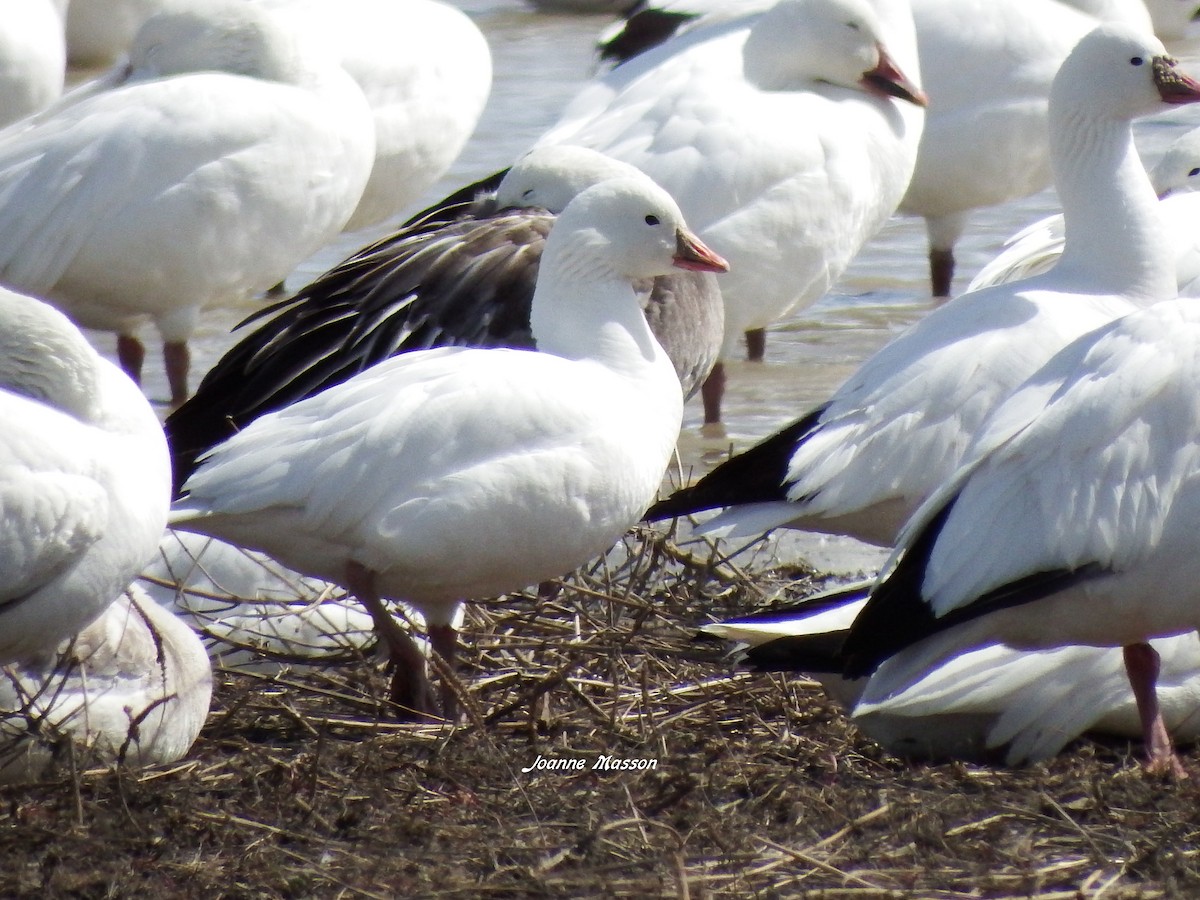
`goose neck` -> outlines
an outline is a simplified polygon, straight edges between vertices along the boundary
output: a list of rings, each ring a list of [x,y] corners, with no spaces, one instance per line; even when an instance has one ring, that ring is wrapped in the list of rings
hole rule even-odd
[[[1176,295],[1174,266],[1155,194],[1138,154],[1128,122],[1078,115],[1062,117],[1051,138],[1055,183],[1064,212],[1065,246],[1059,267],[1092,292],[1123,294],[1138,302],[1153,302]]]

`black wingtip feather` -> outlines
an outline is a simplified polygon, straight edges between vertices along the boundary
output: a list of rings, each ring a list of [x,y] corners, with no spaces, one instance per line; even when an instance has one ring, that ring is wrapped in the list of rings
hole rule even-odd
[[[732,456],[694,484],[681,489],[650,507],[643,517],[643,521],[654,521],[722,507],[786,499],[788,467],[797,446],[816,430],[828,405],[824,404],[743,452]]]
[[[1106,574],[1109,570],[1098,563],[1089,563],[1073,569],[1063,568],[1036,572],[994,588],[940,617],[935,617],[921,590],[931,554],[960,495],[955,495],[928,522],[905,552],[892,572],[877,585],[852,625],[844,646],[844,675],[849,678],[869,676],[885,660],[919,641],[984,615],[1042,599],[1086,580]]]
[[[742,655],[742,663],[758,671],[779,672],[802,672],[812,674],[836,674],[843,670],[843,648],[848,631],[842,630],[810,635],[781,637],[746,649]]]

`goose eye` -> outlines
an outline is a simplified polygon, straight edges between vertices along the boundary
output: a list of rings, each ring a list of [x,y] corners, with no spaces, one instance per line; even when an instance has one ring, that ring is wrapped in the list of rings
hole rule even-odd
[[[1188,172],[1188,176],[1191,177],[1200,174],[1200,167],[1196,167],[1198,168],[1193,168]]]
[[[531,188],[525,190],[522,194],[522,199],[529,199],[534,194],[534,190]]]
[[[659,218],[653,214],[649,214],[645,216],[645,221],[647,225],[653,226],[657,226],[660,222]]]
[[[1141,57],[1136,57],[1136,56],[1130,59],[1131,65],[1136,66],[1140,66],[1144,64],[1144,59]]]

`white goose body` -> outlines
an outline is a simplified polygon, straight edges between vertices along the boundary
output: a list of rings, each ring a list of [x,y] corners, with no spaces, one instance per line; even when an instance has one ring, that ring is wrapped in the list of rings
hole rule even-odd
[[[11,4],[0,23],[0,127],[43,109],[59,97],[65,87],[66,53],[63,25],[58,12],[51,0],[24,0],[18,4]]]
[[[211,452],[184,486],[187,496],[177,503],[172,523],[265,552],[300,572],[345,584],[363,592],[413,603],[432,625],[447,625],[460,600],[514,590],[569,571],[610,547],[654,498],[674,447],[682,417],[682,394],[674,368],[651,333],[633,292],[633,279],[667,273],[674,264],[718,270],[725,264],[686,233],[674,202],[647,179],[613,179],[584,191],[562,212],[547,240],[534,297],[531,323],[540,352],[451,348],[401,354],[296,405],[260,418]]]
[[[1200,410],[1194,398],[1200,381],[1200,311],[1189,297],[1139,310],[1069,345],[998,409],[977,438],[960,471],[919,510],[901,536],[896,552],[846,640],[849,675],[875,670],[858,708],[864,711],[881,708],[947,658],[994,642],[1025,650],[1074,644],[1124,647],[1129,678],[1142,713],[1151,765],[1178,771],[1155,694],[1157,658],[1145,659],[1149,640],[1196,630],[1200,624],[1200,564],[1193,547],[1200,516]],[[887,636],[898,615],[907,623]]]
[[[0,784],[42,778],[48,767],[74,757],[62,753],[61,743],[71,741],[84,764],[124,764],[136,766],[177,761],[189,751],[208,716],[212,686],[212,669],[200,638],[185,624],[132,586],[80,633],[57,648],[0,671]]]
[[[608,178],[642,174],[634,168],[591,150],[563,145],[532,150],[513,165],[492,195],[475,197],[469,202],[448,202],[345,260],[293,295],[248,323],[245,336],[210,369],[191,398],[168,416],[165,425],[171,446],[177,486],[191,474],[196,458],[261,415],[316,393],[392,355],[443,346],[534,348],[529,311],[545,239],[557,213],[583,189]],[[637,282],[638,296],[654,334],[674,364],[687,397],[697,390],[716,359],[722,341],[723,303],[714,273],[676,270],[666,275]]]
[[[932,292],[939,297],[952,295],[953,249],[974,210],[1026,197],[1050,185],[1052,178],[1047,126],[1047,100],[1054,74],[1079,39],[1099,23],[1124,23],[1150,31],[1150,18],[1140,0],[1112,0],[1086,12],[1070,1],[1051,0],[913,0],[923,79],[931,99],[913,176],[899,208],[901,212],[924,217],[929,237]],[[988,72],[986,90],[965,72]]]
[[[1129,685],[1122,653],[1116,649],[1077,645],[1026,652],[995,644],[955,655],[876,709],[863,708],[853,720],[866,735],[899,756],[936,759],[1000,760],[1011,766],[1047,760],[1083,734],[1139,739],[1143,729]],[[839,659],[821,660],[819,651],[845,635],[865,603],[871,581],[819,593],[790,606],[704,626],[701,632],[734,643],[739,660],[761,670],[803,672],[818,681],[829,695],[848,710],[853,710],[869,684],[869,679],[848,680],[838,675]],[[1151,641],[1163,661],[1158,690],[1166,727],[1177,743],[1200,739],[1200,637],[1193,633]]]
[[[448,169],[461,152],[478,121],[491,90],[492,66],[488,42],[473,20],[455,6],[435,0],[257,0],[298,19],[314,38],[325,42],[363,92],[373,112],[377,148],[370,178],[345,231],[355,231],[386,221],[411,207]]]
[[[733,354],[744,332],[764,329],[796,306],[813,302],[831,286],[862,245],[891,216],[912,174],[925,102],[916,85],[916,44],[907,0],[783,0],[768,10],[692,29],[622,65],[580,93],[538,145],[568,143],[594,148],[638,167],[670,192],[703,239],[731,260],[731,272],[721,285],[726,305],[724,358]],[[887,88],[864,86],[886,68],[891,73]],[[719,410],[708,408],[706,418],[719,419]]]
[[[91,622],[124,590],[154,553],[166,521],[170,492],[169,461],[161,427],[145,398],[127,376],[101,357],[61,313],[34,299],[0,289],[0,420],[7,424],[0,434],[0,505],[4,510],[0,537],[0,664],[21,660],[53,647]]]
[[[371,115],[360,90],[334,61],[324,61],[280,20],[251,4],[210,0],[192,9],[151,17],[139,32],[127,66],[67,97],[23,128],[0,136],[0,282],[52,301],[83,326],[113,331],[134,344],[140,323],[152,319],[167,345],[184,346],[204,305],[265,290],[282,280],[294,266],[339,232],[357,204],[370,172],[374,143]],[[176,403],[186,394],[186,359],[169,373]],[[125,367],[135,375],[137,365],[123,357]]]
[[[889,547],[902,523],[958,466],[972,438],[991,412],[1056,352],[1076,338],[1113,319],[1176,294],[1174,271],[1155,196],[1133,144],[1131,118],[1159,111],[1168,102],[1194,102],[1200,98],[1193,82],[1179,83],[1177,73],[1152,60],[1166,53],[1152,37],[1148,45],[1124,29],[1117,31],[1133,50],[1115,66],[1074,52],[1060,72],[1051,95],[1052,152],[1058,189],[1067,219],[1068,243],[1061,262],[1052,271],[1021,281],[965,294],[934,310],[870,358],[823,405],[651,509],[653,519],[722,506],[727,510],[704,526],[710,532],[737,535],[783,526],[850,535]]]

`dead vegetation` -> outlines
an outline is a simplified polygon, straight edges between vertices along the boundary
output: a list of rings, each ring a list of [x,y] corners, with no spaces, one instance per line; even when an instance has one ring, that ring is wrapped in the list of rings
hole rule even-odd
[[[470,608],[463,674],[469,717],[461,727],[397,725],[383,703],[387,678],[370,659],[270,675],[220,672],[210,722],[186,762],[145,771],[88,769],[84,759],[66,760],[59,774],[40,783],[0,790],[0,897],[286,898],[331,897],[965,897],[1108,898],[1200,896],[1200,814],[1196,783],[1171,784],[1142,775],[1130,747],[1080,742],[1050,764],[1014,771],[956,764],[914,765],[891,757],[859,736],[813,684],[803,680],[732,671],[713,648],[692,643],[692,626],[809,584],[808,573],[778,572],[753,578],[715,557],[695,559],[650,531],[568,583]],[[582,761],[583,769],[522,772],[539,758]],[[592,768],[603,756],[655,765],[631,771]]]

